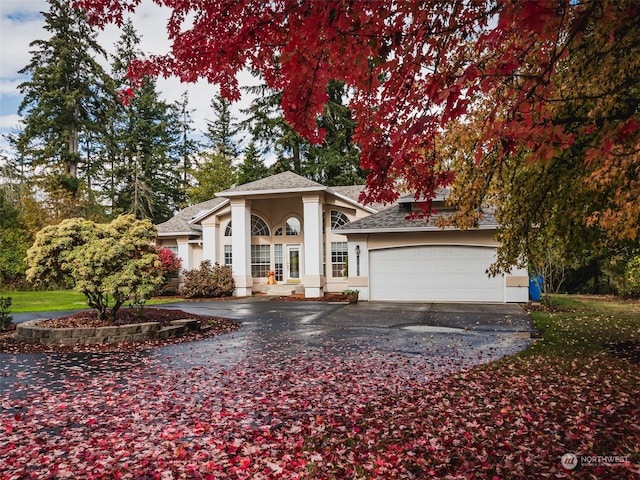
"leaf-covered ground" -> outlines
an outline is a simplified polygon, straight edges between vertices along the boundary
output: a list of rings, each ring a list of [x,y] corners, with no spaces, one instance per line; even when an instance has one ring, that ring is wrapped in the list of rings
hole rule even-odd
[[[57,382],[44,381],[22,384],[0,396],[0,479],[33,478],[243,478],[485,478],[637,478],[640,438],[638,389],[640,376],[630,365],[602,358],[586,364],[550,364],[539,359],[512,359],[439,376],[423,365],[369,351],[341,356],[319,351],[278,358],[273,353],[224,369],[202,365],[176,371],[158,359],[140,357],[111,372],[108,364],[118,360],[114,355],[92,358],[93,368],[77,368],[76,373]],[[565,471],[558,460],[564,453],[627,455],[630,463]]]
[[[109,478],[152,479],[324,479],[457,478],[461,479],[538,478],[640,478],[640,367],[601,352],[581,354],[579,350],[566,357],[537,353],[511,357],[476,367],[455,356],[426,359],[368,348],[344,348],[329,341],[322,347],[291,353],[291,349],[274,347],[230,365],[219,364],[212,349],[203,354],[195,342],[186,349],[111,353],[106,352],[42,356],[21,372],[9,391],[0,392],[0,479]],[[548,342],[568,341],[559,331],[599,325],[601,330],[612,322],[585,316],[590,322],[582,324],[574,317],[541,317],[555,333],[544,332],[538,351]],[[625,462],[566,470],[559,462],[564,454],[622,456]],[[578,333],[564,349],[584,348]],[[20,355],[10,361],[21,363]]]

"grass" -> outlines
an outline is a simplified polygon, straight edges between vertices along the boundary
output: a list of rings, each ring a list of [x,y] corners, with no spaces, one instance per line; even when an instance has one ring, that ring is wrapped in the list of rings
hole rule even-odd
[[[0,292],[0,297],[11,297],[11,302],[10,313],[41,312],[86,309],[88,308],[85,296],[72,290],[57,290],[53,291],[12,291]],[[175,301],[175,299],[165,299],[159,298],[148,301],[147,305],[167,303]]]
[[[580,296],[565,296],[559,295],[553,297],[552,311],[532,311],[532,321],[540,338],[527,349],[520,354],[522,357],[539,356],[573,359],[592,357],[606,352],[610,345],[633,342],[640,342],[640,302],[606,297]]]

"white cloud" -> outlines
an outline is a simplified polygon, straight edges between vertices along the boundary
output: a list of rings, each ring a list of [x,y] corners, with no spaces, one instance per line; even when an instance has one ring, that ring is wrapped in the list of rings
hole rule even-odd
[[[0,133],[7,133],[7,129],[17,126],[17,106],[22,98],[16,86],[26,79],[17,73],[30,62],[29,43],[37,39],[46,39],[50,35],[44,28],[44,19],[39,12],[48,11],[48,2],[44,0],[0,0],[0,101],[2,105],[0,124]],[[179,100],[183,92],[187,90],[195,130],[201,132],[206,130],[206,120],[214,117],[209,105],[219,90],[217,86],[202,81],[195,84],[183,84],[176,78],[169,79],[158,79],[157,84],[162,97],[165,101],[172,102]],[[169,11],[151,2],[142,2],[132,19],[133,24],[141,40],[140,49],[147,55],[164,53],[171,47],[166,33],[166,23]],[[114,51],[114,45],[119,39],[121,32],[117,27],[110,25],[99,33],[98,42],[110,53]],[[246,108],[250,100],[246,98],[231,108],[235,117],[240,118],[240,109]],[[242,75],[241,84],[257,83],[247,73]],[[16,109],[15,113],[7,109]]]
[[[9,131],[19,128],[21,125],[21,117],[17,113],[15,114],[4,115],[0,116],[0,129],[3,129]]]

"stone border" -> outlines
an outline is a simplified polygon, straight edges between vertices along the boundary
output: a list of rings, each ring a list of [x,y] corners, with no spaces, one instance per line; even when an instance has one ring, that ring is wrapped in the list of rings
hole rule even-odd
[[[39,325],[44,320],[38,319],[18,324],[16,328],[16,340],[28,343],[33,343],[46,345],[103,344],[131,342],[140,342],[178,337],[190,332],[200,330],[200,321],[191,319],[175,320],[170,322],[170,326],[164,327],[158,322],[149,322],[116,326],[77,328],[49,328]]]

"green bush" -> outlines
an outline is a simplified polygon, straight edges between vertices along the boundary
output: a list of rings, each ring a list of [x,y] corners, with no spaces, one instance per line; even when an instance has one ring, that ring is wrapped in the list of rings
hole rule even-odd
[[[37,234],[34,244],[27,252],[27,279],[37,285],[53,282],[59,284],[70,280],[75,290],[84,294],[90,307],[97,310],[101,320],[115,323],[118,309],[128,300],[140,307],[164,281],[157,250],[153,244],[156,237],[156,229],[149,220],[136,220],[133,215],[126,215],[117,218],[108,224],[99,224],[79,218],[65,220],[57,225],[46,227]]]
[[[200,263],[200,268],[186,271],[184,273],[184,284],[180,290],[181,295],[187,298],[210,298],[227,296],[231,296],[235,288],[235,283],[232,274],[232,269],[228,266],[220,266],[217,262],[213,267],[209,259]]]
[[[640,256],[636,255],[629,260],[625,266],[622,278],[619,282],[618,288],[619,290],[619,294],[625,297],[632,297],[636,298],[640,297]]]
[[[9,329],[12,323],[12,316],[8,314],[12,301],[11,297],[0,297],[0,331]]]

